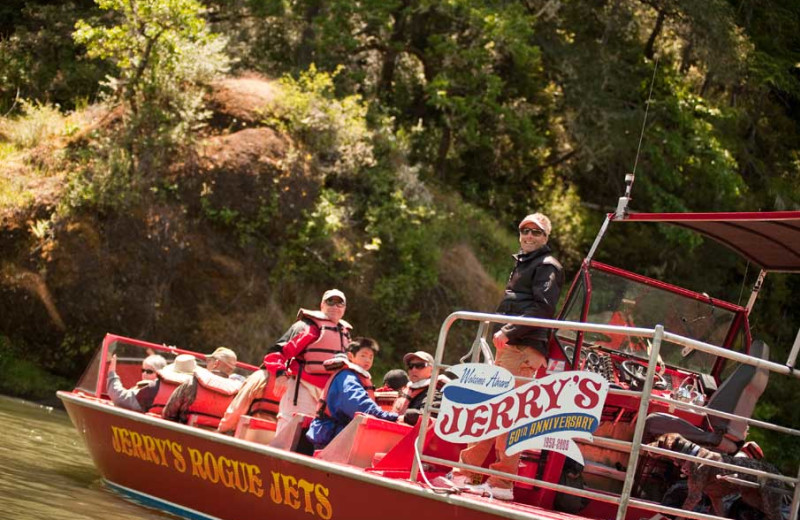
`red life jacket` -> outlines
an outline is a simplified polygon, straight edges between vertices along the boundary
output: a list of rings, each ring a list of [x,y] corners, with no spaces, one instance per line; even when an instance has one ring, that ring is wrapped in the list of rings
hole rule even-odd
[[[349,370],[353,372],[357,375],[359,381],[364,388],[371,399],[375,400],[375,388],[372,382],[370,374],[360,367],[350,362],[349,360],[343,359],[341,368],[337,369],[334,372],[328,371],[331,376],[323,389],[317,408],[317,417],[321,418],[326,417],[332,417],[328,411],[327,402],[327,397],[332,381],[338,373],[344,370]]]
[[[392,407],[392,412],[402,415],[406,412],[411,401],[423,392],[427,391],[430,385],[430,380],[418,381],[416,384],[409,381],[400,392],[400,395]],[[441,374],[437,379],[436,385],[437,389],[441,389],[450,379]]]
[[[197,384],[197,392],[195,400],[189,406],[187,412],[187,424],[216,428],[229,405],[242,385],[241,381],[231,379],[219,376],[203,368],[196,368],[194,374]]]
[[[257,414],[265,414],[276,417],[278,413],[279,409],[280,396],[276,394],[274,389],[276,376],[275,372],[271,372],[267,371],[267,381],[261,397],[255,398],[250,405],[246,415],[259,417]]]
[[[331,358],[338,353],[345,353],[347,344],[351,341],[350,335],[351,325],[342,319],[336,324],[329,320],[322,311],[312,311],[301,308],[296,319],[307,319],[313,322],[320,330],[320,335],[318,339],[306,347],[301,355],[302,370],[310,374],[327,375],[331,373],[323,367],[323,362]]]
[[[186,374],[175,373],[170,371],[159,371],[157,374],[159,381],[159,387],[155,397],[151,406],[146,412],[161,416],[162,411],[170,397],[176,388],[186,381],[189,376]]]

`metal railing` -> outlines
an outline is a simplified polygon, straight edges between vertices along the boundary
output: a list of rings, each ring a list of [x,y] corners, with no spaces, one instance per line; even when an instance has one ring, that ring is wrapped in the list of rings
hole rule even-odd
[[[793,368],[796,347],[785,366],[667,332],[660,324],[653,329],[510,316],[469,312],[455,312],[446,319],[441,327],[436,349],[431,380],[436,380],[441,371],[450,367],[442,363],[448,332],[456,320],[480,321],[477,337],[468,353],[460,361],[479,362],[481,353],[492,355],[485,340],[491,323],[506,323],[542,327],[551,329],[628,335],[652,339],[646,375],[640,392],[610,389],[608,393],[639,397],[639,406],[631,442],[596,436],[592,442],[581,440],[581,444],[589,444],[629,453],[629,459],[621,492],[618,496],[580,489],[429,456],[423,453],[434,393],[429,391],[426,400],[416,450],[419,456],[412,464],[410,479],[416,481],[422,462],[458,467],[477,473],[499,477],[551,490],[618,505],[616,520],[624,520],[629,505],[654,512],[704,520],[720,519],[722,517],[673,508],[632,497],[633,484],[641,451],[664,457],[690,461],[788,483],[794,486],[789,520],[797,520],[800,497],[800,467],[797,477],[789,477],[679,453],[651,446],[642,446],[642,440],[648,408],[651,401],[666,402],[672,407],[729,419],[744,420],[747,424],[799,437],[800,431],[793,429],[684,402],[652,395],[654,377],[662,343],[666,341],[776,373],[800,379],[800,372]],[[521,381],[530,381],[529,378],[516,377]]]

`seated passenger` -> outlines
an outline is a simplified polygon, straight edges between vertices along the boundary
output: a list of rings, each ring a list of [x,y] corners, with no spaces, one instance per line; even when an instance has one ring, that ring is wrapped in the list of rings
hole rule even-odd
[[[218,431],[225,433],[234,433],[241,415],[247,415],[277,423],[277,418],[280,399],[286,389],[285,365],[282,361],[282,357],[277,353],[269,353],[265,357],[260,369],[254,372],[245,380],[244,384],[228,407],[218,427]]]
[[[374,389],[368,369],[372,366],[375,354],[379,349],[378,343],[369,338],[361,338],[348,344],[345,357],[338,353],[333,359],[324,362],[327,369],[335,371],[323,390],[318,409],[316,418],[312,421],[306,436],[316,449],[322,449],[341,431],[349,424],[357,412],[363,413],[394,422],[398,421],[399,414],[383,411],[373,398]]]
[[[157,372],[163,369],[166,365],[166,361],[161,355],[150,355],[142,361],[142,379],[133,387],[129,389],[125,388],[116,372],[117,356],[113,354],[109,363],[107,378],[107,392],[115,405],[124,408],[141,412],[149,409],[158,391],[158,383]]]
[[[235,368],[236,356],[234,352],[224,347],[220,347],[207,357],[207,368],[196,368],[192,378],[180,385],[172,394],[162,412],[162,416],[167,419],[187,424],[191,415],[207,418],[201,425],[217,427],[219,422],[233,397],[242,386],[242,382],[228,378]]]
[[[409,410],[422,410],[425,404],[433,368],[433,355],[423,351],[412,352],[407,354],[402,358],[408,370],[409,381],[400,392],[400,395],[394,404],[392,411],[398,414],[404,414]],[[451,379],[441,373],[436,381],[433,405],[438,408],[442,398],[441,388]]]
[[[407,373],[401,369],[394,369],[389,371],[384,375],[383,382],[383,386],[375,391],[399,391],[408,383],[409,379]]]
[[[179,386],[191,378],[197,365],[195,357],[188,354],[182,354],[177,356],[173,362],[169,364],[157,373],[156,394],[149,408],[144,408],[148,413],[161,415],[164,407],[172,394]]]

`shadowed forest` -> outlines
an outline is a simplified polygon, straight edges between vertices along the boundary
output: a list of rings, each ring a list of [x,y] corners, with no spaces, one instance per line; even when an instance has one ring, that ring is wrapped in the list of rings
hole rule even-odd
[[[572,278],[604,218],[624,192],[624,174],[636,171],[631,210],[649,212],[798,210],[800,199],[800,7],[795,0],[437,0],[72,0],[6,0],[0,7],[0,393],[47,399],[55,388],[71,388],[106,332],[211,352],[219,344],[235,348],[242,360],[255,364],[293,320],[299,306],[315,308],[324,289],[337,286],[348,295],[347,319],[359,335],[373,336],[382,344],[374,374],[398,365],[405,351],[433,350],[442,320],[454,310],[492,311],[499,300],[517,248],[516,224],[526,214],[541,210],[553,219],[552,247]],[[692,235],[647,225],[607,239],[595,258],[744,305],[759,269]],[[798,279],[769,274],[752,316],[753,335],[772,346],[772,361],[785,362],[799,326]],[[798,428],[797,385],[767,389],[755,416]],[[800,458],[800,446],[770,446],[764,452]]]

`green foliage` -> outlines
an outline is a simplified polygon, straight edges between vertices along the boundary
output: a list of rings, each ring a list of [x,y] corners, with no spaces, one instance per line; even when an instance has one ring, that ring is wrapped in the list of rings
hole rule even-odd
[[[273,270],[272,282],[281,287],[301,284],[310,279],[318,283],[339,284],[353,275],[356,260],[361,260],[361,255],[356,244],[352,242],[353,237],[341,236],[352,224],[346,198],[343,194],[329,189],[321,191],[314,209],[288,231],[289,238],[278,251],[278,262]]]
[[[130,154],[136,173],[145,174],[172,158],[171,153],[177,147],[184,145],[207,115],[202,105],[203,93],[202,87],[227,69],[229,61],[222,51],[226,40],[210,32],[202,18],[203,6],[195,0],[96,0],[99,7],[112,13],[113,25],[107,26],[80,20],[75,24],[74,41],[86,46],[90,57],[109,61],[117,68],[117,75],[106,84],[115,103],[122,102],[125,108],[125,130],[120,141]]]
[[[110,70],[106,65],[88,59],[72,41],[70,37],[75,21],[80,17],[91,13],[91,2],[79,0],[67,2],[53,2],[49,5],[43,2],[14,2],[18,5],[3,5],[0,10],[10,9],[9,17],[15,18],[15,24],[0,36],[0,115],[19,107],[18,100],[23,99],[58,105],[67,109],[74,109],[79,99],[95,98],[99,83]]]
[[[297,79],[287,75],[280,79],[281,92],[276,100],[275,107],[268,121],[279,129],[290,134],[304,144],[307,152],[313,154],[316,164],[323,173],[348,175],[374,163],[370,131],[367,127],[367,108],[359,95],[351,95],[337,100],[334,90],[334,79],[341,69],[337,70],[331,74],[319,71],[312,64],[307,71],[302,72]]]
[[[52,375],[46,371],[36,362],[22,358],[22,349],[14,347],[10,339],[0,334],[0,394],[12,395],[35,400],[52,398],[56,390],[64,390],[69,389],[71,385],[68,379]]]

